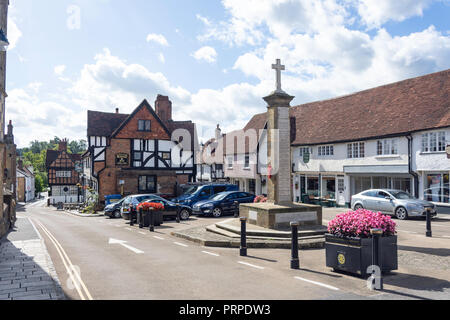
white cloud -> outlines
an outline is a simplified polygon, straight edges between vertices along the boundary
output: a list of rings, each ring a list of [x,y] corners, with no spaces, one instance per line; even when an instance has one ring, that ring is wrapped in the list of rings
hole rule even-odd
[[[158,58],[161,63],[165,63],[165,57],[163,53],[160,53],[158,57]]]
[[[66,70],[66,66],[64,65],[58,65],[54,67],[54,73],[59,76],[62,76],[65,70]]]
[[[167,40],[163,35],[159,34],[149,34],[146,39],[147,42],[154,42],[162,46],[169,46],[169,44]]]
[[[362,22],[371,28],[379,28],[386,22],[390,20],[401,21],[414,16],[422,16],[424,11],[434,0],[358,0],[358,11],[361,17]]]
[[[207,62],[211,63],[215,62],[217,57],[217,53],[215,49],[209,46],[204,46],[192,54],[193,57],[197,60],[204,60]]]
[[[17,26],[15,17],[11,16],[8,20],[8,33],[7,37],[9,42],[8,50],[10,50],[14,49],[22,36],[22,33],[18,26]]]

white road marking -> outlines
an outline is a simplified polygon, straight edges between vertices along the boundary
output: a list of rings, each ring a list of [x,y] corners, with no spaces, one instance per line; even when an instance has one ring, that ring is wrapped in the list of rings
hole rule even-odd
[[[238,261],[238,263],[244,265],[252,267],[258,269],[262,270],[266,268],[259,266],[244,262],[240,261]]]
[[[219,257],[221,255],[218,254],[206,251],[202,251],[202,253],[203,253],[213,256]]]
[[[141,254],[145,252],[143,251],[126,244],[127,242],[128,241],[119,240],[111,238],[109,240],[109,244],[118,244],[136,253],[137,254]]]
[[[189,246],[182,243],[176,242],[173,243],[179,246],[186,247],[187,247]]]
[[[125,229],[129,231],[134,231],[130,228],[126,227]]]
[[[450,236],[442,236],[445,238],[450,238]]]
[[[402,230],[398,230],[396,231],[410,234],[418,234],[418,232],[406,231]]]
[[[44,232],[48,237],[55,247],[71,279],[72,283],[77,291],[79,295],[82,300],[86,300],[81,289],[83,289],[85,294],[89,300],[93,300],[92,296],[84,283],[81,278],[75,267],[72,263],[70,259],[65,251],[61,245],[57,240],[50,232],[49,230],[38,221],[37,222],[38,224]],[[78,279],[76,280],[74,279],[74,275]],[[81,288],[79,287],[81,283]]]
[[[143,235],[147,235],[147,233],[142,232],[138,232]]]
[[[336,291],[337,291],[341,290],[335,287],[318,282],[314,281],[299,277],[295,277],[295,279],[303,281],[320,286]]]
[[[166,239],[156,236],[153,237],[160,240],[164,240]]]

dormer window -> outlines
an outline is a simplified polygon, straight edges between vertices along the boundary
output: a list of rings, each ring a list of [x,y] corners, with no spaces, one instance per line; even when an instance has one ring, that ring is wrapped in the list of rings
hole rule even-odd
[[[151,121],[149,120],[138,120],[138,131],[149,132],[151,131]]]

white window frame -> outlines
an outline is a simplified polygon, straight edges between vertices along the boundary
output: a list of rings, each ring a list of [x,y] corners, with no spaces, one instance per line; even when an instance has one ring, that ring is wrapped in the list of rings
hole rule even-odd
[[[387,139],[383,140],[378,140],[377,143],[377,154],[378,156],[389,155],[398,155],[398,139]]]
[[[309,147],[300,147],[299,150],[299,156],[301,157],[305,156],[303,155],[308,152],[311,156],[313,153],[313,148]]]
[[[325,156],[333,156],[334,154],[334,146],[332,145],[328,145],[324,146],[319,146],[318,149],[318,156],[322,157]]]
[[[422,134],[422,147],[421,152],[424,153],[438,153],[445,152],[446,146],[446,132],[444,131],[433,131],[435,132],[430,132]]]
[[[360,158],[364,158],[365,156],[365,142],[354,142],[356,143],[351,143],[347,144],[347,158],[352,159]]]

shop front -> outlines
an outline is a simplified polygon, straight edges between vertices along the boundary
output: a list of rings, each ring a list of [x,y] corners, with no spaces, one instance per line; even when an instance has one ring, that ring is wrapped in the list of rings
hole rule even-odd
[[[423,188],[423,199],[434,203],[438,205],[450,205],[450,183],[449,179],[450,173],[449,171],[445,171],[441,172],[423,172],[422,176]]]

